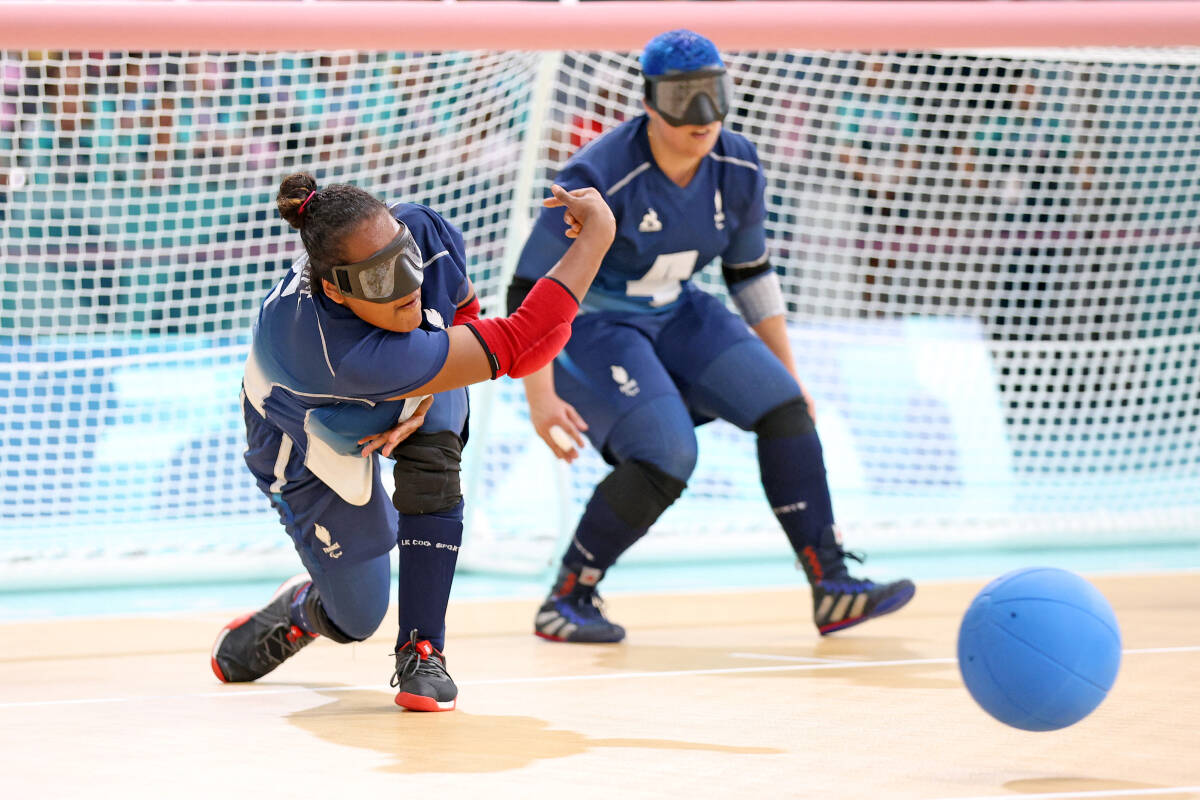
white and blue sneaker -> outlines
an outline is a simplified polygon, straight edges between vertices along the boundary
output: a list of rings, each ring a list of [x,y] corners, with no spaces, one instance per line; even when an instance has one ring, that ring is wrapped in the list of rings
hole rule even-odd
[[[915,585],[906,578],[882,584],[851,576],[845,564],[845,559],[849,558],[861,563],[865,560],[862,555],[843,550],[836,527],[831,526],[825,530],[818,547],[806,546],[800,554],[799,565],[804,569],[812,589],[814,622],[819,632],[823,636],[898,610],[908,603],[915,594]]]
[[[622,641],[625,637],[624,628],[609,621],[603,614],[603,603],[596,589],[596,585],[604,574],[603,570],[587,567],[571,569],[564,566],[560,570],[553,588],[535,617],[535,635],[551,641],[578,643],[614,643]]]

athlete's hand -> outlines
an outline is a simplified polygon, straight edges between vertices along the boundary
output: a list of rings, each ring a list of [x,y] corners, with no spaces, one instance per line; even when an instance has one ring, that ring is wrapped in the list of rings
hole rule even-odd
[[[582,431],[587,431],[587,424],[574,408],[552,392],[530,402],[530,417],[536,432],[558,458],[570,463],[578,457],[580,448],[586,446]],[[564,448],[559,440],[569,443],[563,438],[563,434],[576,444]],[[561,430],[556,441],[554,427]]]
[[[600,237],[606,236],[609,244],[615,236],[616,224],[611,210],[601,194],[595,188],[587,187],[569,191],[554,183],[551,187],[551,197],[544,200],[543,205],[547,207],[565,207],[564,220],[568,227],[565,235],[569,238],[578,238],[586,229],[589,235]]]
[[[813,398],[803,383],[797,377],[797,382],[799,386],[802,396],[807,406],[811,419],[815,424],[817,417],[815,402]]]
[[[368,457],[374,450],[379,450],[382,456],[388,457],[398,445],[421,427],[425,420],[425,415],[433,402],[433,396],[429,395],[421,402],[409,418],[400,422],[388,430],[358,440],[358,444],[363,445],[361,452],[363,457]]]

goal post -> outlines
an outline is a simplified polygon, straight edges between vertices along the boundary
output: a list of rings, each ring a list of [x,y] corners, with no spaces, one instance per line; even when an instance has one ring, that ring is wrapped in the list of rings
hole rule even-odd
[[[754,45],[739,26],[710,32],[727,57],[737,99],[726,124],[756,142],[768,181],[770,249],[782,279],[799,371],[815,398],[836,510],[850,540],[870,550],[1195,541],[1200,504],[1200,49],[1169,46],[1196,37],[1189,3],[689,3],[685,23],[702,31],[736,9],[762,36]],[[237,47],[205,37],[232,12],[224,3],[50,4],[37,24],[0,6],[0,242],[0,587],[263,576],[295,568],[290,544],[243,466],[237,385],[258,303],[299,250],[298,238],[275,215],[272,196],[282,176],[300,170],[434,208],[464,231],[471,275],[487,313],[498,314],[516,250],[554,172],[578,147],[641,109],[636,49],[656,31],[682,25],[679,3],[351,3],[240,3]],[[503,380],[474,391],[463,568],[532,573],[545,569],[606,466],[590,448],[570,469],[556,463],[530,429],[519,383]],[[686,493],[628,558],[717,559],[788,555],[761,493],[751,436],[720,422],[700,427],[700,463]],[[107,7],[109,20],[179,15],[155,40],[112,40],[122,26],[96,23],[80,6]],[[521,40],[464,40],[463,25],[482,38],[499,7],[522,16]],[[903,5],[909,22],[884,33],[849,11]],[[287,37],[305,19],[323,19],[335,49],[313,49]],[[620,40],[592,45],[599,7],[628,18]],[[369,5],[378,13],[356,46],[337,27]],[[1056,24],[1002,26],[990,15],[1027,14],[1040,7]],[[1094,14],[1132,14],[1145,19],[1095,36]],[[394,12],[422,36],[379,43]],[[812,39],[838,13],[844,38]],[[575,33],[548,39],[545,25],[566,21]],[[450,35],[429,21],[464,13]],[[696,279],[720,294],[712,266]],[[276,27],[254,27],[265,4]],[[1007,36],[981,50],[985,31]],[[981,16],[952,17],[968,4]]]

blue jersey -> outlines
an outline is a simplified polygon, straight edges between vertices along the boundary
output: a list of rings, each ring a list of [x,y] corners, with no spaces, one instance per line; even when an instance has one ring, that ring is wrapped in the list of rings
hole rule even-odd
[[[432,210],[416,204],[397,204],[390,209],[396,219],[408,226],[424,257],[424,276],[421,289],[424,320],[419,328],[405,333],[387,331],[363,321],[347,308],[312,290],[306,271],[307,258],[302,256],[262,302],[242,380],[245,399],[278,436],[257,432],[246,455],[247,463],[260,479],[275,475],[274,492],[307,469],[347,501],[361,506],[370,499],[375,458],[362,458],[356,440],[384,430],[411,415],[423,397],[389,400],[428,383],[442,368],[450,346],[444,328],[452,322],[457,306],[469,296],[462,235]],[[465,388],[437,394],[422,430],[462,432],[468,415]]]
[[[580,310],[656,311],[675,304],[683,291],[697,291],[689,281],[692,274],[719,256],[733,268],[766,263],[764,179],[754,146],[743,137],[723,128],[712,151],[702,160],[694,177],[685,188],[674,183],[655,164],[647,137],[648,118],[644,114],[614,128],[587,145],[567,162],[556,182],[569,190],[592,185],[603,194],[617,221],[616,237]],[[561,207],[542,211],[521,253],[516,275],[533,281],[542,276],[562,257],[572,241],[566,238]]]

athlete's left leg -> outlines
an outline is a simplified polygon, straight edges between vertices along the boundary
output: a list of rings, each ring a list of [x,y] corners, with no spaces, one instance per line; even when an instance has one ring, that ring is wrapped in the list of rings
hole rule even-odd
[[[914,586],[907,579],[883,585],[851,577],[845,565],[846,557],[862,559],[843,550],[835,523],[819,436],[798,385],[775,355],[741,321],[710,296],[693,296],[688,314],[682,314],[662,332],[656,344],[666,366],[671,370],[690,406],[700,414],[723,418],[756,435],[760,475],[766,496],[814,590],[814,622],[823,635],[900,608],[913,596]]]
[[[596,586],[625,551],[636,543],[683,491],[696,462],[696,441],[690,414],[672,379],[655,356],[650,337],[655,327],[632,315],[603,312],[585,315],[575,323],[572,337],[555,363],[555,389],[588,421],[587,437],[614,469],[597,485],[583,511],[552,588],[535,617],[535,634],[548,640],[589,643],[614,643],[625,639],[625,629],[607,619]]]
[[[233,620],[221,632],[213,648],[211,664],[215,675],[224,682],[253,681],[267,674],[319,635],[342,644],[369,638],[387,613],[390,579],[389,551],[394,544],[395,513],[376,475],[369,501],[363,505],[350,504],[318,480],[305,480],[272,495],[272,501],[307,571],[284,583],[263,608]]]
[[[459,480],[462,440],[454,433],[444,432],[413,434],[393,451],[395,487],[393,502],[400,515],[397,541],[399,546],[399,635],[396,647],[396,670],[391,684],[399,689],[394,702],[410,710],[447,711],[456,707],[457,688],[445,667],[445,617],[459,549],[462,541],[464,504]]]

